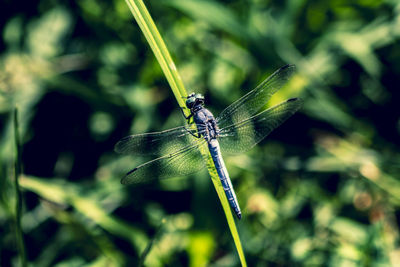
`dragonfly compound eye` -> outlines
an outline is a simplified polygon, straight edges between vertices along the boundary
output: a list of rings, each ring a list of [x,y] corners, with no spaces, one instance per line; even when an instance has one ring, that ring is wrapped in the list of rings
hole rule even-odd
[[[204,103],[204,96],[200,94],[196,94],[195,97],[198,102]]]
[[[189,97],[186,101],[186,107],[190,109],[192,108],[196,100],[196,98],[194,97]]]

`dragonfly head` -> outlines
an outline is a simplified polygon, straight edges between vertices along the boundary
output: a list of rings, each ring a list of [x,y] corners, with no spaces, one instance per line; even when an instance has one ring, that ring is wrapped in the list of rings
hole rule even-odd
[[[192,109],[200,105],[201,106],[205,105],[204,104],[204,96],[200,94],[190,93],[192,94],[188,95],[186,102],[186,107],[190,109]]]

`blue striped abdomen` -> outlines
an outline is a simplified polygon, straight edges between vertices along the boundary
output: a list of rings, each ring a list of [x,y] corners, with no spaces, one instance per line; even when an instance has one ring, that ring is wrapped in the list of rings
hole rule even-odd
[[[218,139],[211,139],[208,144],[209,150],[211,155],[218,174],[222,184],[224,190],[231,207],[232,207],[236,214],[239,219],[241,218],[241,212],[231,181],[223,160],[220,150],[219,144],[217,140]]]

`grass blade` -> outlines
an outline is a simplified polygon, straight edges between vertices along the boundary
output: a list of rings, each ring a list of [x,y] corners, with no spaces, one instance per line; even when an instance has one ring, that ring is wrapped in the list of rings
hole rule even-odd
[[[164,42],[142,0],[126,0],[126,1],[132,13],[154,53],[168,81],[180,107],[185,107],[184,98],[186,98],[187,94],[181,78]],[[208,170],[222,205],[237,250],[242,266],[247,266],[244,254],[232,212],[216,170],[212,161],[211,155],[207,152],[207,164]],[[184,111],[186,116],[190,114],[188,109],[184,108]]]
[[[185,115],[190,115],[189,111],[185,107],[184,98],[181,97],[187,97],[187,93],[184,87],[182,80],[163,40],[156,26],[142,0],[125,0],[144,35],[150,46],[162,69],[178,102],[179,106],[184,108]]]
[[[19,252],[21,266],[25,267],[27,264],[25,248],[21,226],[22,201],[22,197],[19,184],[19,179],[21,172],[21,151],[19,135],[18,110],[19,109],[15,108],[13,115],[14,136],[15,146],[15,161],[14,172],[15,178],[14,176],[15,195],[16,199],[15,204],[15,221],[16,239],[17,245]]]
[[[209,153],[207,160],[207,165],[208,171],[210,175],[214,186],[216,190],[221,203],[232,235],[240,260],[242,266],[247,266],[244,253],[234,219],[231,208],[228,201],[220,180],[216,170],[212,159]]]

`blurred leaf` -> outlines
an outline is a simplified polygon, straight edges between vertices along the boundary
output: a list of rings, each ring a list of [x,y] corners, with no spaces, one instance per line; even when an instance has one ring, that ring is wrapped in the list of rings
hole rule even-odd
[[[71,205],[74,209],[106,230],[129,241],[140,250],[143,249],[148,241],[146,237],[142,231],[122,221],[107,213],[100,205],[99,201],[88,196],[84,196],[79,193],[79,190],[76,185],[66,183],[68,182],[53,179],[53,183],[50,183],[46,180],[34,177],[22,176],[20,181],[23,188],[34,192],[43,198],[49,201],[54,202],[60,205]]]
[[[367,241],[368,234],[364,226],[351,220],[343,218],[336,218],[329,227],[335,232],[339,235],[339,237],[352,244],[359,245],[365,244]],[[351,254],[354,252],[348,252]]]
[[[242,23],[238,22],[238,18],[228,9],[218,2],[205,0],[200,1],[194,0],[179,1],[177,0],[163,0],[162,2],[163,4],[170,5],[188,14],[201,21],[204,21],[209,23],[213,26],[240,38],[244,38],[248,37],[248,33],[246,27],[244,27]]]
[[[60,54],[62,46],[60,44],[63,38],[66,34],[72,23],[70,15],[65,9],[60,7],[52,10],[48,12],[42,17],[38,20],[31,24],[29,29],[28,44],[30,51],[35,55],[44,58],[49,58],[54,56]]]
[[[215,249],[215,244],[212,235],[209,233],[206,232],[202,233],[192,233],[190,237],[190,243],[188,248],[190,257],[190,266],[206,266],[210,261],[210,259]]]

